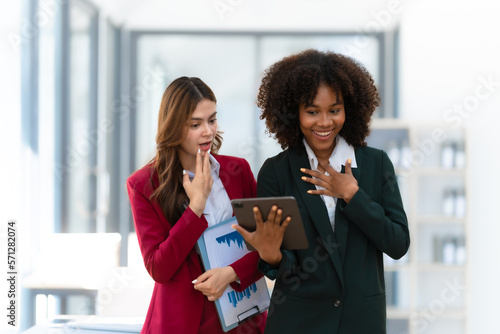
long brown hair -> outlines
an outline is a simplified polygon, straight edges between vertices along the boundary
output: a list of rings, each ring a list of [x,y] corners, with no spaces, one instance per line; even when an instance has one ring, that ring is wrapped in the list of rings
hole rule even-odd
[[[207,99],[216,103],[215,94],[200,78],[184,76],[174,80],[166,89],[162,97],[158,120],[158,130],[156,138],[157,149],[155,158],[151,161],[158,176],[159,184],[150,198],[157,201],[170,224],[174,225],[190,202],[182,185],[182,166],[178,152],[179,147],[185,138],[185,126],[200,101]],[[222,138],[218,131],[212,143],[211,152],[216,153],[221,146]]]

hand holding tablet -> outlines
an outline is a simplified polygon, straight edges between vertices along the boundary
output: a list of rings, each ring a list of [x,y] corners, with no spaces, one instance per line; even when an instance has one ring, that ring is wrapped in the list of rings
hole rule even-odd
[[[304,249],[308,248],[308,241],[305,233],[300,214],[296,201],[294,197],[276,197],[258,198],[236,199],[230,202],[239,225],[249,232],[255,232],[259,222],[255,220],[260,220],[261,224],[261,239],[267,238],[272,239],[272,233],[277,234],[280,229],[266,224],[277,223],[285,230],[282,239],[281,248],[286,249]],[[246,240],[245,240],[248,250],[257,250]],[[259,208],[258,212],[254,212],[254,207]],[[278,208],[272,211],[273,206]],[[271,222],[261,222],[269,220]],[[279,238],[276,234],[274,237]]]

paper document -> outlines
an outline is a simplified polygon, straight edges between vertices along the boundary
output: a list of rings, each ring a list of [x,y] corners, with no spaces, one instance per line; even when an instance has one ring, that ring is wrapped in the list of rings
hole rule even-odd
[[[213,268],[226,266],[234,262],[250,252],[245,245],[243,237],[236,231],[230,225],[237,223],[236,218],[233,217],[207,229],[199,240],[198,245],[203,262],[206,270]],[[240,293],[228,286],[221,298],[216,301],[216,306],[223,329],[227,331],[237,326],[239,322],[253,315],[266,310],[269,306],[270,298],[265,278],[262,278]]]

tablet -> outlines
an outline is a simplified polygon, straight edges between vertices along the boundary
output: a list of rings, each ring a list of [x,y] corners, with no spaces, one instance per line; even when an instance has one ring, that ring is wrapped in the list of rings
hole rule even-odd
[[[253,210],[254,206],[258,206],[265,222],[272,206],[276,205],[283,210],[282,219],[284,220],[288,215],[292,218],[285,232],[281,248],[293,250],[296,249],[306,249],[309,245],[304,229],[303,224],[295,197],[290,196],[286,197],[244,198],[246,199],[235,199],[230,202],[239,225],[251,232],[255,231],[256,225]],[[246,245],[249,250],[255,250],[250,244],[245,241]]]

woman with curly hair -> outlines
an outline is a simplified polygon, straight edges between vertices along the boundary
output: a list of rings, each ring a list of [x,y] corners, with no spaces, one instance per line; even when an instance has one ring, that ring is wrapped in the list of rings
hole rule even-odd
[[[145,166],[132,174],[126,181],[137,235],[146,268],[155,282],[153,295],[142,331],[143,334],[171,333],[186,334],[208,333],[223,334],[214,303],[221,296],[228,285],[241,292],[263,276],[257,269],[259,257],[257,252],[252,252],[226,267],[216,268],[203,272],[200,259],[195,249],[196,242],[207,228],[233,216],[230,199],[256,196],[256,182],[249,165],[244,159],[216,154],[222,141],[217,124],[216,99],[211,89],[199,78],[180,77],[172,82],[164,92],[159,110],[156,157]],[[228,333],[263,333],[266,317],[264,312],[244,322]]]
[[[257,231],[250,233],[239,227],[235,227],[260,253],[259,269],[269,278],[276,280],[267,321],[266,333],[308,333],[377,334],[386,332],[386,300],[384,278],[383,252],[395,259],[401,258],[409,248],[409,230],[393,166],[385,152],[366,146],[365,138],[368,134],[371,117],[379,102],[379,97],[372,78],[363,66],[351,58],[336,53],[308,50],[279,60],[267,70],[260,87],[257,101],[269,132],[274,135],[285,151],[265,161],[258,175],[257,192],[258,197],[283,196],[294,196],[297,200],[310,247],[304,250],[279,249],[286,223],[263,222],[260,213],[256,210]]]

